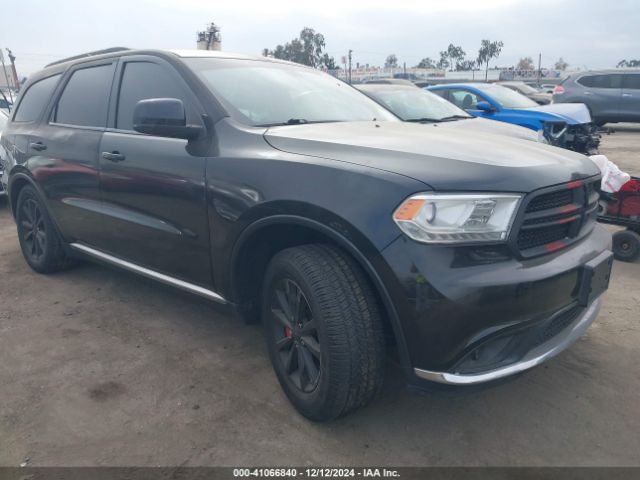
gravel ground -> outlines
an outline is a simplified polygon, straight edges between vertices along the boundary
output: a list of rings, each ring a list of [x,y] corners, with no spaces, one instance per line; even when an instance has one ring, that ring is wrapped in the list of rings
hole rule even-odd
[[[22,260],[12,218],[0,199],[0,444],[0,465],[16,466],[28,458],[28,465],[86,466],[91,465],[308,465],[640,465],[640,325],[640,264],[615,263],[612,281],[599,319],[577,344],[547,364],[498,387],[470,394],[418,396],[405,391],[398,367],[389,364],[384,392],[372,405],[339,421],[321,425],[310,423],[295,413],[280,390],[270,366],[259,326],[245,326],[202,300],[125,273],[88,263],[61,274],[43,276],[33,273]],[[640,176],[640,126],[621,125],[603,139],[602,151],[626,170]]]

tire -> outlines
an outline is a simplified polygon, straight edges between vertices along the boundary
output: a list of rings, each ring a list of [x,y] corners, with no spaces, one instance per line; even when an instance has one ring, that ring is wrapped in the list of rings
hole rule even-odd
[[[630,262],[634,261],[640,257],[640,235],[634,231],[628,230],[625,230],[614,233],[613,238],[613,247],[614,257],[618,260]]]
[[[73,262],[65,253],[63,242],[46,209],[35,189],[31,186],[27,185],[20,190],[16,208],[16,217],[17,231],[20,245],[24,258],[32,269],[40,273],[51,273],[68,268]]]
[[[290,401],[302,415],[313,421],[324,421],[337,418],[369,403],[380,390],[383,380],[385,353],[385,342],[380,308],[368,279],[352,258],[333,246],[315,244],[290,248],[277,253],[268,265],[263,286],[262,301],[262,318],[270,357],[279,382]]]

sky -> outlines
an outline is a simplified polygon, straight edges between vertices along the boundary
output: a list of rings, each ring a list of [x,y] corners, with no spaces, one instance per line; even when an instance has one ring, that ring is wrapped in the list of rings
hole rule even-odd
[[[222,30],[222,50],[259,55],[263,48],[271,48],[297,37],[302,27],[311,27],[325,36],[326,50],[339,63],[349,49],[353,49],[353,63],[382,65],[388,54],[396,54],[401,65],[414,66],[424,57],[438,58],[438,53],[451,43],[462,46],[470,59],[475,59],[481,39],[500,40],[505,43],[500,57],[490,64],[506,67],[516,64],[521,57],[529,56],[535,59],[542,53],[542,67],[550,67],[561,56],[574,68],[587,69],[614,67],[621,59],[640,58],[640,0],[436,0],[340,0],[264,0],[260,1],[182,0],[20,0],[0,9],[0,47],[13,50],[19,75],[26,76],[51,61],[84,52],[116,46],[136,48],[195,48],[196,32],[214,21]]]

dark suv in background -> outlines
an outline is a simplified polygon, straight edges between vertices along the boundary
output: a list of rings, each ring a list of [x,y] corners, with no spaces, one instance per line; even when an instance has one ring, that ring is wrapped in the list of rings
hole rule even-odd
[[[273,368],[288,398],[303,415],[318,421],[337,417],[368,403],[382,386],[386,347],[393,347],[411,386],[464,385],[493,381],[528,369],[561,352],[581,335],[596,317],[611,271],[610,234],[595,222],[600,177],[596,165],[583,155],[533,142],[473,131],[461,134],[438,125],[406,124],[350,86],[317,70],[272,59],[202,51],[169,52],[116,49],[55,63],[29,78],[1,140],[8,153],[8,192],[23,255],[35,272],[48,273],[67,268],[80,256],[113,265],[227,305],[247,321],[262,321]]]
[[[559,85],[555,87],[553,97],[554,103],[584,103],[589,109],[592,117],[597,124],[601,126],[609,122],[640,122],[640,70],[605,70],[599,71],[578,72],[568,77]]]

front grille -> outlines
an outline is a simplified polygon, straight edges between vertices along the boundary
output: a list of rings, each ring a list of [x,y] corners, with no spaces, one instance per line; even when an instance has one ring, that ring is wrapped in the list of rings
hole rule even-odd
[[[568,224],[546,227],[533,230],[523,230],[518,237],[518,248],[521,250],[529,249],[559,241],[567,237],[569,233],[570,226]]]
[[[597,214],[599,179],[594,181],[576,181],[532,194],[525,202],[524,208],[517,226],[517,236],[515,240],[515,246],[520,254],[525,257],[530,257],[559,250],[580,238],[590,230],[589,226],[594,223]]]
[[[571,190],[564,189],[566,190],[556,191],[541,195],[530,202],[526,209],[527,213],[540,211],[543,210],[560,207],[571,203],[572,195]]]
[[[582,311],[581,307],[575,306],[567,311],[557,316],[547,324],[539,334],[537,334],[537,338],[533,344],[533,347],[540,345],[547,342],[553,338],[574,322]]]

